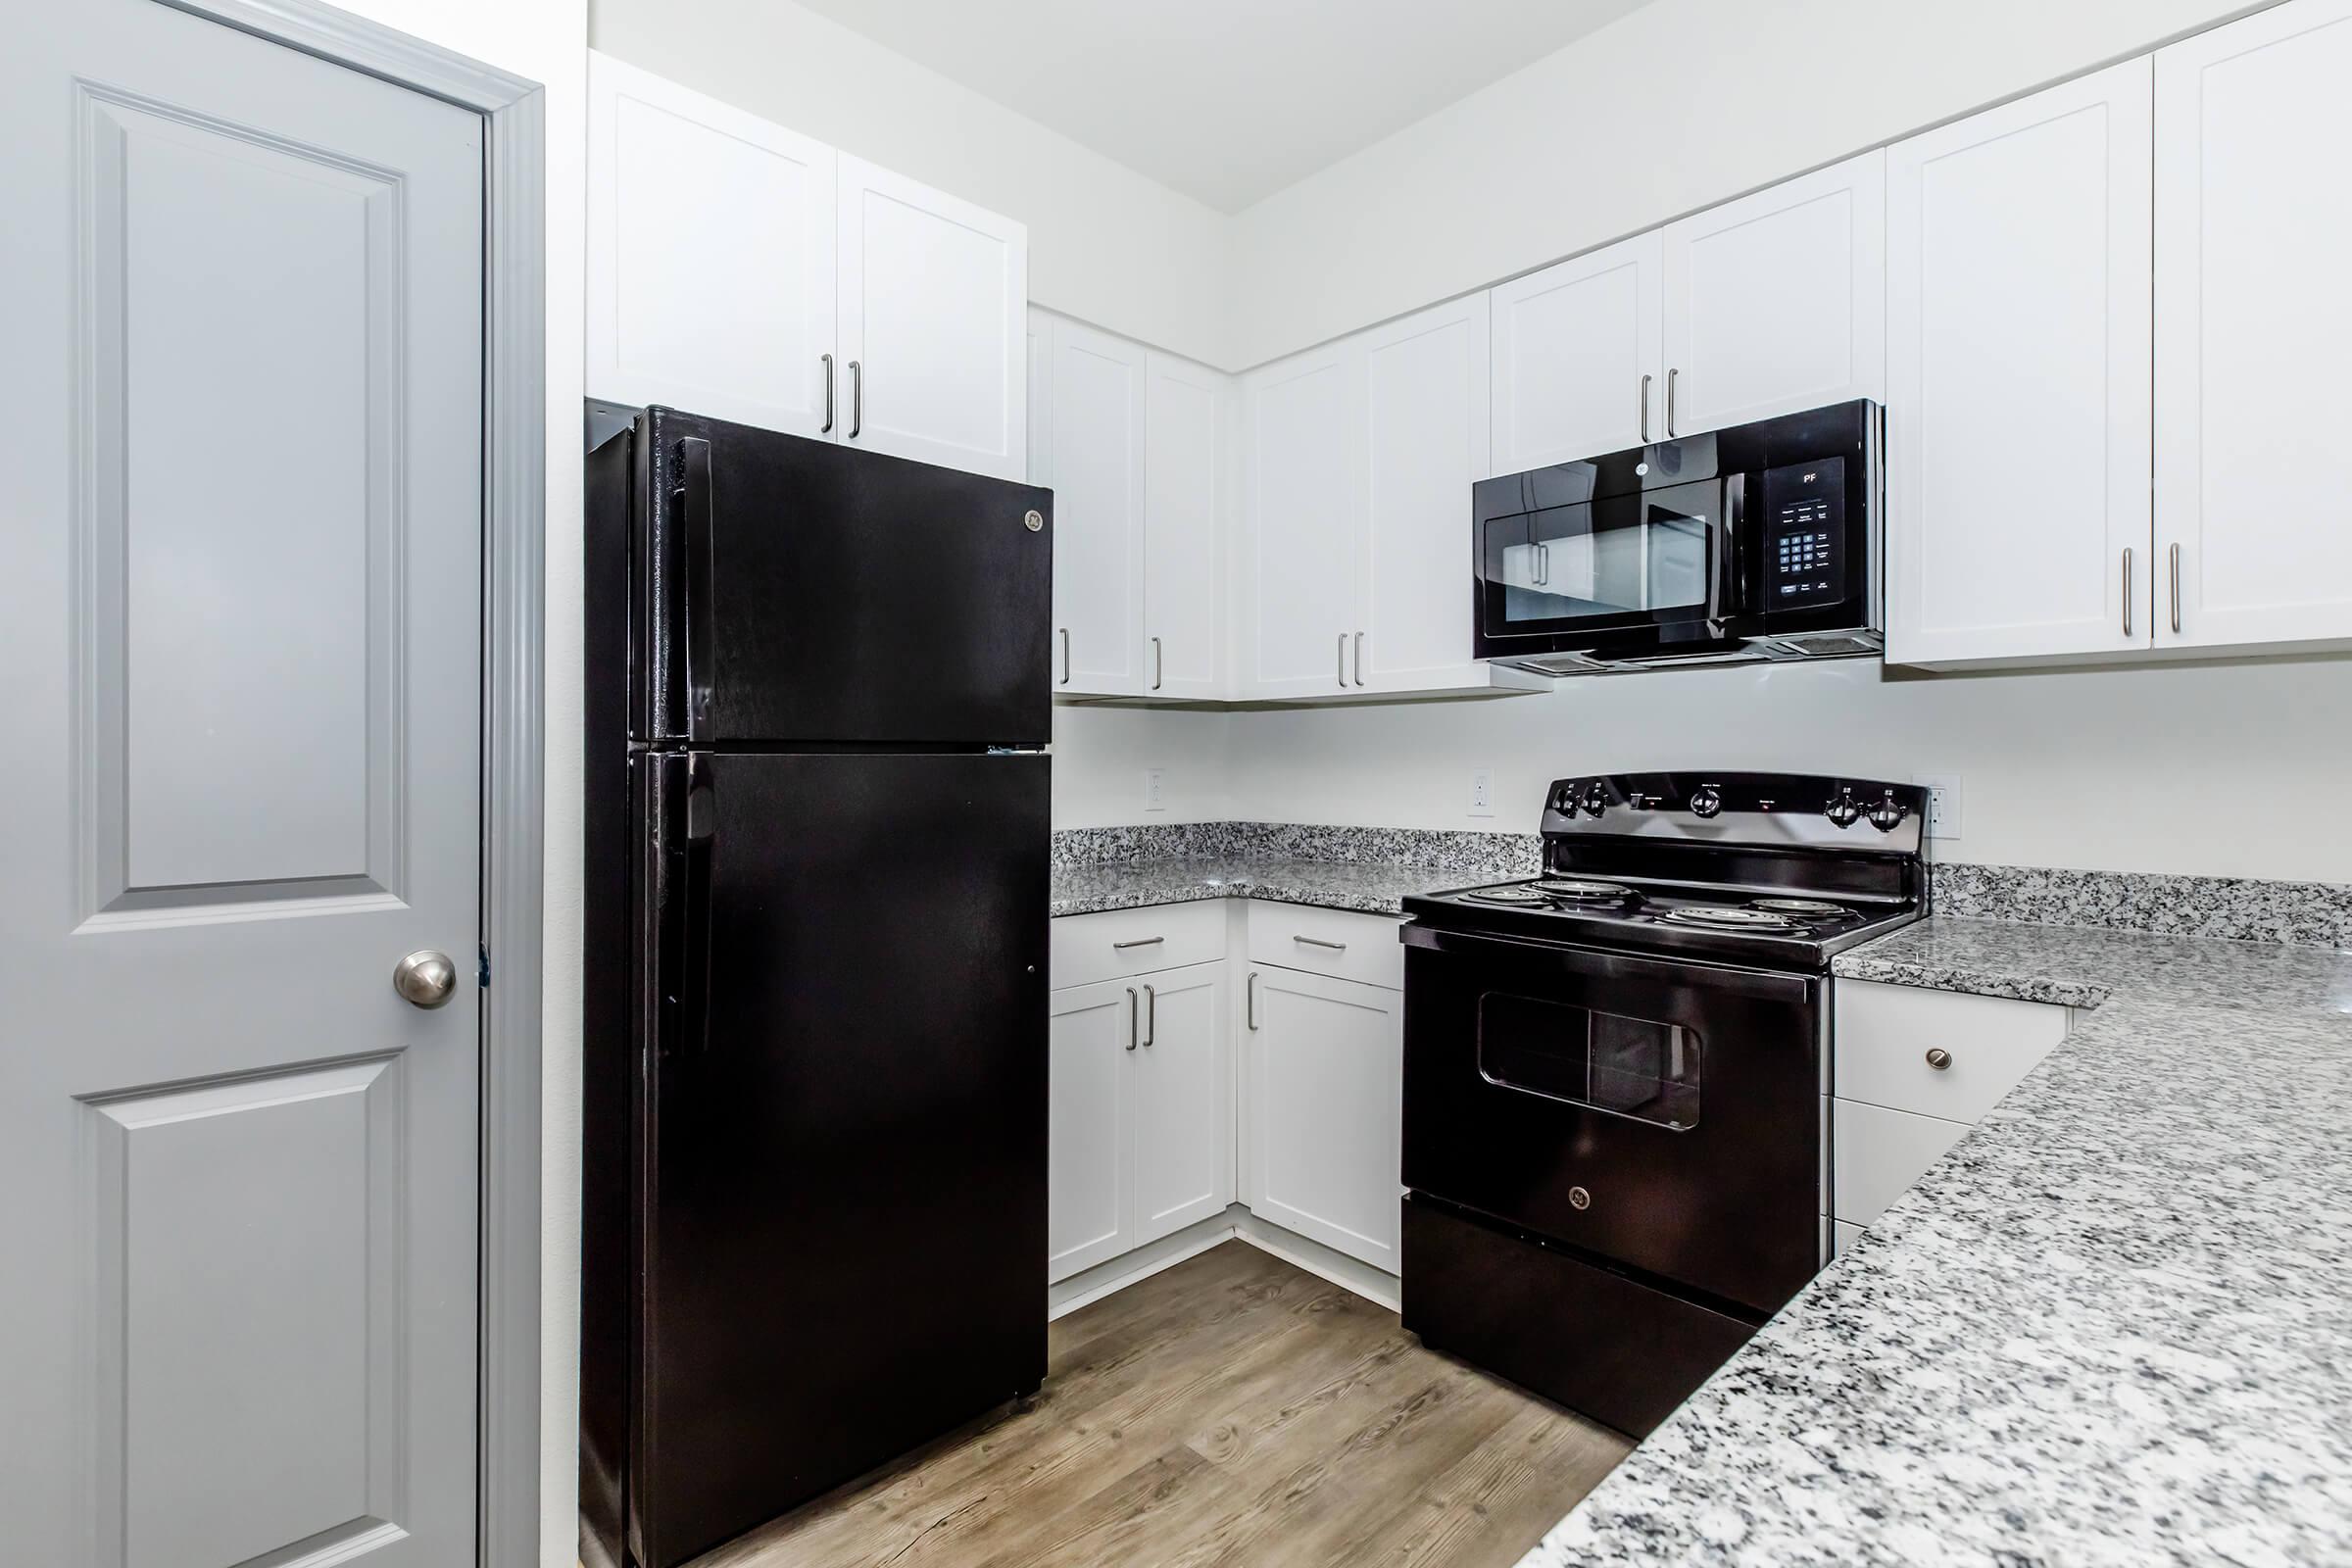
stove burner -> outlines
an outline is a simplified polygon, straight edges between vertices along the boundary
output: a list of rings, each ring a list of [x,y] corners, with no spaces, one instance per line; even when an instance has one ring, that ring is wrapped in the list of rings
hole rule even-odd
[[[1551,902],[1547,895],[1527,884],[1506,884],[1494,887],[1470,891],[1460,895],[1467,900],[1511,906],[1545,906]]]
[[[1803,918],[1848,917],[1853,913],[1846,906],[1828,901],[1797,898],[1763,898],[1751,901],[1749,907],[1759,910]]]
[[[1686,906],[1668,909],[1663,916],[1666,920],[1688,924],[1768,931],[1794,930],[1797,922],[1788,915],[1761,908],[1716,906]]]
[[[1633,889],[1621,883],[1603,880],[1561,877],[1544,877],[1537,880],[1532,886],[1543,893],[1566,900],[1585,902],[1627,900],[1638,896]]]

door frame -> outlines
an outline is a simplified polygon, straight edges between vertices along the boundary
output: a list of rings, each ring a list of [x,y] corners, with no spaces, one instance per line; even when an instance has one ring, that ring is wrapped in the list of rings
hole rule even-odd
[[[314,0],[156,0],[164,4],[475,112],[484,123],[482,753],[481,932],[487,984],[480,1039],[480,1188],[478,1240],[476,1562],[530,1563],[539,1557],[541,1160],[545,551],[545,90],[542,85]]]

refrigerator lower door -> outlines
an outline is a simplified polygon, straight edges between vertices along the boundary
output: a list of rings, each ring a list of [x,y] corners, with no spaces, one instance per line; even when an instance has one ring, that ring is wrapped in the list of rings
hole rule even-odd
[[[670,1568],[1041,1383],[1045,1362],[1046,1080],[1049,766],[1044,755],[729,755],[651,756],[642,762],[655,829],[641,1019],[652,1043],[640,1135],[643,1228],[639,1402],[632,1448],[632,1541],[643,1568]]]

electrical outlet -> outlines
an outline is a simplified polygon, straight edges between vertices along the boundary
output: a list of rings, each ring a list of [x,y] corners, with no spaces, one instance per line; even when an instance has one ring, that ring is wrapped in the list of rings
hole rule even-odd
[[[1149,811],[1160,811],[1165,809],[1165,768],[1153,766],[1144,770],[1144,810]]]
[[[1926,838],[1949,841],[1960,839],[1962,823],[1961,799],[1961,780],[1957,775],[1920,775],[1917,781],[1929,789],[1926,830]]]
[[[1492,769],[1481,767],[1471,773],[1467,814],[1476,817],[1491,817],[1494,814],[1493,777]]]

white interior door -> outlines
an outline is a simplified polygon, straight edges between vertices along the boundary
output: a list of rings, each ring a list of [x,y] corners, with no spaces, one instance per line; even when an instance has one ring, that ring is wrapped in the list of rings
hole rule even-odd
[[[1220,586],[1224,578],[1224,519],[1235,470],[1232,378],[1171,356],[1148,354],[1144,528],[1145,571],[1146,689],[1151,695],[1171,699],[1211,699],[1224,696],[1223,626]]]
[[[2082,654],[2144,647],[2150,642],[2151,232],[2150,63],[2143,57],[1923,134],[1889,149],[1888,661],[1918,662]]]
[[[1506,474],[1627,449],[1661,435],[1662,250],[1660,232],[1652,231],[1494,287],[1490,293],[1492,343],[1492,473]]]
[[[1145,977],[1145,1031],[1129,1083],[1132,1107],[1135,1225],[1132,1245],[1141,1246],[1223,1211],[1233,1197],[1233,1103],[1227,1045],[1226,964],[1220,961],[1160,972]]]
[[[1,303],[0,458],[12,479],[9,562],[0,583],[9,765],[1,775],[0,1186],[13,1196],[0,1292],[0,1453],[12,1561],[146,1568],[324,1562],[441,1568],[475,1558],[479,814],[483,123],[473,113],[150,0],[84,0],[20,17],[0,61],[0,195],[10,214]],[[449,1000],[426,1011],[394,993],[395,963],[421,949],[450,956]]]
[[[2352,352],[2352,212],[2340,190],[2352,154],[2352,6],[2341,0],[2298,0],[2163,49],[2156,57],[2156,634],[2159,645],[2221,646],[2352,639],[2352,539],[2339,475],[2352,397],[2344,367]]]
[[[1886,154],[1878,150],[1667,225],[1663,232],[1664,356],[1667,368],[1665,434],[1690,434],[1862,398],[1884,400],[1886,375]]]
[[[1054,620],[1057,692],[1099,695],[1134,695],[1144,690],[1145,504],[1146,350],[1064,318],[1052,323]]]
[[[1026,231],[1022,224],[847,155],[839,156],[837,179],[838,334],[847,397],[839,439],[869,449],[962,470],[1018,480],[1026,467]]]
[[[1485,684],[1485,670],[1472,660],[1470,486],[1488,473],[1490,353],[1488,299],[1476,294],[1373,330],[1361,338],[1367,368],[1365,590],[1358,684],[1376,692]]]
[[[1140,983],[1121,980],[1057,990],[1051,994],[1049,1031],[1048,1283],[1055,1282],[1128,1250],[1132,1247],[1131,1159],[1125,1090],[1129,1058],[1139,1047]]]
[[[1254,1019],[1248,1038],[1251,1189],[1243,1200],[1259,1215],[1392,1273],[1398,1272],[1402,1019],[1400,992],[1279,968],[1255,969]]]
[[[1239,696],[1262,698],[1327,696],[1352,689],[1350,639],[1362,627],[1358,579],[1363,525],[1365,375],[1361,343],[1352,339],[1253,371],[1244,381],[1246,535],[1241,572],[1244,604]]]
[[[662,404],[808,437],[834,438],[842,384],[835,349],[835,154],[831,148],[601,53],[589,52],[589,161],[586,302],[586,392],[626,405]]]

